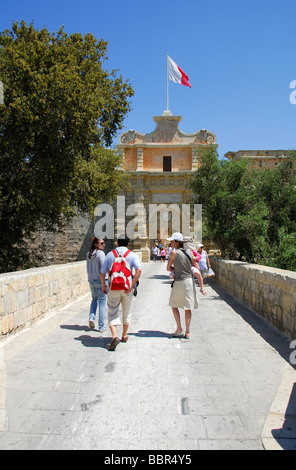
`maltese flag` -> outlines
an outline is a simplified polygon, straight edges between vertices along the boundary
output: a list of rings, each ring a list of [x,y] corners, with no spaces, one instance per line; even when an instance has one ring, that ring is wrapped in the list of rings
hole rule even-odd
[[[191,87],[188,76],[184,73],[182,69],[168,56],[168,61],[169,79],[174,82],[183,85]]]

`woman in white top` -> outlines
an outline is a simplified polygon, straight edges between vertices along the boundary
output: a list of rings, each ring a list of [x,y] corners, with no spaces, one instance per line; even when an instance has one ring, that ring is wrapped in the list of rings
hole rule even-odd
[[[207,272],[210,267],[211,267],[209,259],[207,252],[203,249],[204,247],[204,245],[202,244],[198,244],[197,246],[197,250],[198,252],[201,256],[201,258],[198,263],[202,276],[205,277],[207,276]]]

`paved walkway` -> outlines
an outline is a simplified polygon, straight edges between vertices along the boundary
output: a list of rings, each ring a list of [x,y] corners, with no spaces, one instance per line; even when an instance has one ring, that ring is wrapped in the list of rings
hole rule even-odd
[[[133,319],[128,343],[119,345],[114,353],[107,350],[110,339],[109,330],[103,334],[88,328],[89,295],[44,319],[34,326],[0,343],[0,449],[106,449],[163,450],[291,448],[295,443],[291,437],[296,437],[295,399],[295,370],[288,364],[289,341],[213,283],[207,287],[208,297],[199,295],[200,305],[193,316],[190,340],[170,338],[175,326],[168,300],[170,292],[170,282],[164,264],[151,262],[144,265],[138,295],[132,302]]]

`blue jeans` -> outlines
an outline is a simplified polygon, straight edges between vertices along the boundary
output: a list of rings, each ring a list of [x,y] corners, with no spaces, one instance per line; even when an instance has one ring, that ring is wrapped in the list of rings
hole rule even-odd
[[[90,306],[89,319],[90,320],[95,322],[97,308],[99,304],[99,330],[104,328],[105,317],[106,303],[107,295],[102,292],[102,286],[101,281],[91,280],[93,281],[89,281],[89,284],[92,296],[92,301]]]

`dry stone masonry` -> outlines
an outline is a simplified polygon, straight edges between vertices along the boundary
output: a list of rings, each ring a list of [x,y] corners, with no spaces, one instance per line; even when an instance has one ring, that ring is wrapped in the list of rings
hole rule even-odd
[[[0,338],[4,335],[17,331],[32,324],[43,317],[49,312],[60,308],[75,300],[88,292],[88,286],[85,262],[78,262],[61,265],[54,265],[41,268],[29,269],[24,271],[2,274],[0,276]]]
[[[231,294],[262,316],[277,328],[292,338],[296,338],[296,272],[236,261],[224,260],[217,257],[211,257],[211,264],[216,274],[216,281]]]

